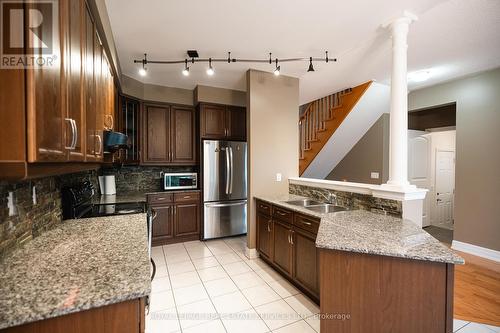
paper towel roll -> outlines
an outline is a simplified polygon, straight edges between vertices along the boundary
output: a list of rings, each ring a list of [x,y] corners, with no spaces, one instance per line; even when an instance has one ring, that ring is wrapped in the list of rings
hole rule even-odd
[[[100,190],[101,194],[106,195],[112,195],[116,194],[116,189],[115,176],[113,175],[107,175],[105,176],[98,176],[99,180]]]

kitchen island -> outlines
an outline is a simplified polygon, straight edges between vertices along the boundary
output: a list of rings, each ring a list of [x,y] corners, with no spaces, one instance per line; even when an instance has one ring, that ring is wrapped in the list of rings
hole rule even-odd
[[[331,213],[320,213],[288,202],[308,199],[294,194],[276,197],[257,197],[257,248],[263,258],[310,296],[318,295],[321,309],[321,332],[451,332],[453,313],[453,280],[454,264],[463,264],[463,259],[411,222],[397,217],[361,210],[350,210]],[[290,265],[284,269],[283,253],[288,254]],[[311,243],[306,246],[305,239],[315,239],[315,249]],[[319,290],[313,291],[315,277]],[[287,236],[283,242],[282,233]]]
[[[144,319],[145,298],[150,294],[151,286],[147,238],[146,214],[133,214],[131,215],[103,217],[63,221],[58,227],[46,232],[4,258],[0,264],[0,332],[91,332],[140,332],[144,330]]]

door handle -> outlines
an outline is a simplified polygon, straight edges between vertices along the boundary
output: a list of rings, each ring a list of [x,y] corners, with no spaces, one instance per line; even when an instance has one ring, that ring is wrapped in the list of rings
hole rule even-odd
[[[230,163],[230,179],[229,194],[232,194],[233,190],[233,173],[234,165],[233,156],[233,152],[232,147],[229,147]]]
[[[71,144],[69,146],[65,146],[65,149],[69,150],[73,150],[74,149],[76,144],[75,139],[75,129],[76,127],[73,119],[69,118],[65,118],[65,121],[68,122],[71,128],[72,136],[71,140]]]
[[[74,127],[74,135],[73,137],[74,139],[72,148],[75,149],[77,144],[78,138],[78,128],[76,124],[76,122],[73,118],[72,121],[72,123]]]
[[[270,221],[271,223],[270,219],[267,224],[267,231],[270,232],[271,232],[270,227]]]
[[[215,204],[205,204],[205,206],[210,208],[227,207],[243,205],[247,203],[246,199],[245,201],[241,201],[233,203]]]
[[[310,222],[300,221],[305,225],[309,226],[312,224]]]
[[[98,140],[99,144],[98,142],[99,152],[97,152],[94,154],[99,155],[102,153],[102,139],[100,135],[98,134],[95,135],[95,136]]]
[[[294,245],[293,238],[294,231],[290,230],[290,235],[291,245],[293,246]]]
[[[231,193],[229,191],[230,189],[230,155],[228,146],[225,150],[226,158],[226,193],[227,195]]]

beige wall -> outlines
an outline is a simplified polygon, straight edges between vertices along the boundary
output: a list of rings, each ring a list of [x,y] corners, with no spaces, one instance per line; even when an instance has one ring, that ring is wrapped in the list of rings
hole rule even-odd
[[[194,98],[193,97],[193,91],[186,89],[169,87],[150,84],[145,84],[139,81],[125,75],[122,75],[122,91],[124,94],[138,98],[142,100],[188,105],[193,105]]]
[[[298,177],[298,121],[299,99],[299,79],[285,76],[277,77],[270,73],[253,70],[248,70],[247,75],[247,114],[249,153],[249,189],[248,248],[255,248],[256,244],[255,206],[254,195],[276,195],[288,193],[288,177]],[[282,182],[276,182],[276,173],[282,173]]]
[[[455,225],[454,240],[500,251],[500,245],[500,129],[500,68],[466,78],[411,92],[409,96],[409,109],[411,110],[453,102],[457,102],[456,143],[456,173],[455,182],[456,186],[455,207]]]
[[[388,169],[387,165],[389,145],[389,114],[383,114],[330,173],[325,179],[332,180],[344,181],[373,184],[381,184],[386,182],[388,178]],[[379,172],[379,179],[371,179],[371,172]]]
[[[195,105],[201,102],[214,103],[230,105],[239,106],[246,106],[247,99],[246,95],[246,91],[241,91],[208,86],[198,85],[194,91],[194,103]]]

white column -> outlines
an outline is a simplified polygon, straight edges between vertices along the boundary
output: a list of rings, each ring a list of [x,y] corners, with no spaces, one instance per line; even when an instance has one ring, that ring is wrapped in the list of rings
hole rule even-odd
[[[384,186],[402,189],[411,187],[408,181],[408,109],[407,66],[407,37],[410,23],[417,18],[410,13],[406,13],[401,17],[396,19],[388,25],[391,29],[392,35],[392,63],[391,86],[390,130],[390,146],[389,169],[389,180]]]

